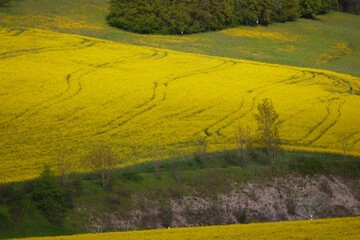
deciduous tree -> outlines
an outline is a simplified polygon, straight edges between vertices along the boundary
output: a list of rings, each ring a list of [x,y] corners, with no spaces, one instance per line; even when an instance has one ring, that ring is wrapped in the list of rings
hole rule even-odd
[[[271,100],[265,97],[257,107],[258,112],[254,114],[254,118],[256,119],[258,127],[258,136],[260,141],[267,149],[267,154],[270,159],[270,163],[274,171],[275,167],[275,156],[280,142],[279,133],[279,125],[280,123],[279,118],[279,114],[277,113]]]
[[[111,147],[103,145],[99,145],[91,148],[89,152],[86,159],[87,164],[92,171],[96,172],[100,176],[102,187],[105,189],[109,187],[110,185],[112,176],[117,164],[117,161],[111,148]]]
[[[243,126],[238,126],[236,132],[235,139],[239,153],[240,153],[240,163],[242,168],[246,167],[246,163],[249,158],[250,149],[252,145],[252,139],[251,132],[249,127],[245,128],[241,127]]]

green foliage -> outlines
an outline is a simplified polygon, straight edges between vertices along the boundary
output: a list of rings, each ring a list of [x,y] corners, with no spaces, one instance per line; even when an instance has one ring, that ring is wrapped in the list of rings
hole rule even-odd
[[[340,10],[346,12],[359,15],[360,13],[360,0],[339,0],[339,6]]]
[[[339,8],[339,4],[338,0],[300,0],[301,17],[302,16],[306,18],[314,18],[319,14],[325,14],[331,10],[338,10]]]
[[[36,203],[37,207],[42,211],[44,215],[51,224],[57,225],[62,224],[64,220],[66,212],[71,206],[71,197],[59,183],[59,179],[55,176],[53,174],[48,166],[45,166],[43,171],[40,177],[34,181],[34,188],[32,192],[32,198]]]
[[[9,228],[11,216],[9,209],[7,206],[0,204],[0,231],[4,231],[5,229]]]
[[[108,146],[102,145],[97,145],[99,146],[94,146],[89,152],[88,156],[86,158],[86,163],[88,166],[92,171],[97,173],[101,181],[102,186],[104,189],[112,187],[113,175],[117,162],[117,160],[114,155],[112,148]]]
[[[185,1],[173,0],[110,0],[111,5],[110,12],[107,19],[109,24],[116,27],[127,30],[140,33],[180,34],[187,33],[185,34],[217,30],[236,25],[256,25],[258,24],[267,25],[273,22],[279,22],[292,21],[299,17],[313,18],[318,14],[322,14],[327,12],[331,9],[338,9],[338,4],[337,0],[221,0],[189,0]]]
[[[13,185],[1,185],[0,188],[0,229],[13,228],[17,228],[21,225],[25,211],[26,207],[24,203],[24,198],[21,189]]]
[[[140,182],[144,179],[143,178],[139,173],[131,171],[126,172],[122,173],[121,178],[121,180],[126,181]]]
[[[209,153],[207,162],[201,162],[201,167],[195,162],[192,156],[166,160],[162,165],[162,179],[155,178],[150,164],[146,163],[116,171],[114,187],[105,191],[99,186],[96,178],[92,178],[89,173],[70,177],[76,182],[62,186],[58,178],[53,175],[49,168],[45,168],[40,178],[32,182],[26,182],[15,184],[0,185],[0,232],[0,238],[9,238],[30,236],[61,235],[83,231],[84,218],[76,211],[68,213],[68,219],[63,226],[51,225],[39,214],[43,213],[48,218],[44,213],[43,208],[38,211],[39,203],[45,201],[52,202],[55,206],[51,213],[65,208],[58,207],[58,199],[67,199],[57,193],[67,193],[78,184],[82,184],[83,191],[79,192],[80,196],[74,199],[78,205],[96,212],[116,211],[119,216],[128,217],[130,212],[134,209],[140,209],[139,204],[146,208],[152,206],[147,203],[134,201],[134,195],[158,202],[160,207],[157,215],[149,213],[142,219],[143,227],[153,227],[152,223],[160,219],[163,227],[171,226],[174,215],[169,198],[180,199],[185,196],[201,196],[216,200],[218,195],[229,193],[243,183],[250,181],[265,182],[281,175],[295,171],[304,175],[310,175],[322,173],[341,176],[340,165],[343,157],[338,155],[295,152],[285,152],[278,155],[277,170],[281,162],[285,165],[284,172],[277,171],[271,174],[266,156],[257,149],[252,149],[257,156],[243,168],[235,161],[238,157],[236,151],[213,153]],[[188,212],[189,219],[194,223],[215,224],[223,221],[220,207],[214,204],[211,208],[197,212]],[[360,169],[359,158],[349,156],[345,168],[349,180],[359,178]],[[248,223],[254,221],[252,214],[245,209],[240,209],[236,215],[237,220],[242,223]],[[31,224],[27,224],[25,219],[22,225],[17,225],[12,206],[16,207]],[[285,203],[289,213],[295,214],[297,205],[290,199]],[[320,186],[323,192],[330,191],[325,183]],[[180,174],[181,181],[177,181],[174,171]],[[52,192],[56,199],[50,198],[48,192]],[[45,199],[34,198],[35,193]],[[30,198],[34,201],[26,208],[25,204],[29,204]],[[297,169],[293,164],[297,159]],[[63,214],[53,214],[55,218]],[[69,206],[66,200],[63,205]],[[52,209],[48,204],[46,209]],[[224,167],[225,160],[228,164]]]
[[[271,164],[274,170],[275,164],[275,158],[276,152],[280,143],[280,139],[278,131],[279,125],[280,124],[279,119],[279,114],[277,113],[271,100],[265,97],[257,107],[258,112],[253,116],[257,122],[258,128],[258,136],[261,144],[267,148],[268,157],[270,158]]]
[[[0,7],[8,6],[6,5],[12,0],[0,0]]]
[[[171,203],[170,205],[169,201],[163,201],[161,204],[160,210],[159,213],[159,218],[160,218],[164,228],[169,227],[170,227],[172,222],[173,217],[173,213],[171,207]]]
[[[249,223],[248,217],[246,211],[246,209],[243,210],[238,212],[237,216],[239,224],[240,223],[245,224]]]
[[[323,161],[315,158],[306,158],[300,162],[300,164],[298,168],[301,174],[306,175],[313,175],[317,173],[324,173],[325,169]]]

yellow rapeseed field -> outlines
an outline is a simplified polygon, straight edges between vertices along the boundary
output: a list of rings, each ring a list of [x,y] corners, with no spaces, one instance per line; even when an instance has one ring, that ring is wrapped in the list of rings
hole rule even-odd
[[[235,128],[239,125],[255,128],[256,124],[252,115],[256,110],[256,105],[264,98],[271,98],[282,121],[280,132],[284,147],[288,149],[327,152],[341,152],[341,142],[344,138],[349,144],[351,154],[360,155],[360,79],[347,75],[326,71],[182,53],[160,49],[127,45],[77,36],[32,29],[9,29],[1,28],[0,36],[0,182],[19,181],[32,178],[38,175],[44,163],[55,164],[64,151],[80,172],[86,170],[81,163],[90,146],[101,143],[112,147],[119,158],[126,164],[148,160],[151,150],[156,147],[166,156],[176,153],[192,153],[196,148],[196,142],[200,139],[208,142],[209,152],[234,148]]]
[[[163,240],[183,240],[187,239],[196,240],[213,240],[217,239],[226,240],[233,240],[237,239],[246,240],[281,240],[288,239],[304,240],[308,239],[315,240],[358,240],[360,236],[360,217],[349,218],[299,221],[271,223],[263,223],[244,225],[236,225],[218,226],[204,227],[184,228],[142,231],[90,234],[86,234],[70,236],[49,237],[39,238],[26,238],[33,240],[43,240],[47,239],[52,240],[71,240],[84,239],[105,240],[110,239],[133,240],[148,240],[152,239]]]

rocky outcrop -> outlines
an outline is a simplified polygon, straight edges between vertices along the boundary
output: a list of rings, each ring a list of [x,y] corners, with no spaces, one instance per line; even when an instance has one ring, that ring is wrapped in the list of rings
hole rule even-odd
[[[196,196],[185,196],[175,199],[170,199],[165,203],[161,203],[156,200],[146,199],[144,197],[134,196],[134,201],[140,201],[148,207],[134,210],[125,217],[116,212],[100,213],[90,212],[86,228],[91,231],[128,230],[143,228],[155,228],[225,224],[291,220],[310,219],[355,215],[360,215],[360,196],[357,188],[359,181],[353,185],[339,178],[330,176],[318,175],[310,177],[305,177],[297,175],[290,175],[263,182],[249,182],[237,186],[234,184],[233,190],[226,194],[220,194],[216,197]]]

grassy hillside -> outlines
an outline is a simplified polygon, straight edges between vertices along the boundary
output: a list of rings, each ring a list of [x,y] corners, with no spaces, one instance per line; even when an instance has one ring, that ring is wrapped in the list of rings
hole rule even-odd
[[[144,45],[188,52],[250,60],[330,70],[360,76],[359,64],[360,60],[360,29],[356,26],[360,26],[360,16],[334,12],[323,16],[319,16],[319,20],[312,20],[300,19],[295,22],[280,24],[274,24],[268,27],[240,27],[229,30],[184,36],[173,37],[165,36],[146,36],[130,33],[112,28],[107,25],[105,19],[108,13],[108,4],[102,0],[79,0],[75,1],[61,0],[57,1],[41,0],[12,0],[8,8],[0,8],[0,26],[11,28],[18,28],[29,27],[54,30],[60,32],[73,33],[138,45]]]
[[[34,240],[37,239],[41,240],[49,239],[54,240],[61,239],[65,240],[78,239],[120,239],[126,240],[135,239],[141,240],[154,239],[191,239],[195,240],[200,239],[242,239],[246,240],[255,239],[311,239],[315,240],[319,239],[336,240],[340,239],[345,240],[354,240],[358,239],[360,235],[360,231],[358,227],[360,223],[360,217],[354,218],[328,219],[321,220],[267,223],[244,225],[237,225],[190,228],[168,229],[160,230],[142,231],[115,233],[87,234],[83,235],[36,238],[26,238]]]
[[[285,148],[310,151],[341,152],[341,139],[348,139],[352,155],[360,155],[360,115],[358,109],[360,102],[360,79],[352,76],[325,71],[190,54],[145,47],[140,47],[39,30],[15,30],[3,28],[0,32],[0,63],[2,67],[0,71],[1,84],[0,89],[0,130],[1,182],[29,179],[37,175],[45,162],[55,164],[64,150],[79,166],[79,170],[86,170],[80,162],[88,152],[88,147],[99,142],[112,147],[119,157],[126,163],[147,160],[155,148],[165,156],[180,152],[193,153],[196,149],[196,142],[200,139],[208,142],[209,152],[233,148],[235,129],[240,124],[256,129],[252,114],[260,100],[267,97],[272,99],[283,123],[280,132]]]

